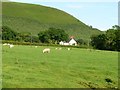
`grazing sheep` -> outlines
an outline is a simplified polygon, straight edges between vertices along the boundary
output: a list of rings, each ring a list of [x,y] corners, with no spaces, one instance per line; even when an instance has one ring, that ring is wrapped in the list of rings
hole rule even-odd
[[[43,51],[43,53],[50,53],[50,48],[45,48]]]
[[[54,48],[57,50],[59,48]]]
[[[15,45],[11,44],[10,43],[9,48],[13,48],[14,46]]]
[[[59,48],[60,51],[62,48]]]
[[[3,46],[6,46],[7,44],[8,43],[4,43]]]
[[[38,46],[35,46],[36,49]]]
[[[8,43],[7,45],[9,46],[12,45]]]
[[[70,49],[71,48],[68,48],[68,52]]]

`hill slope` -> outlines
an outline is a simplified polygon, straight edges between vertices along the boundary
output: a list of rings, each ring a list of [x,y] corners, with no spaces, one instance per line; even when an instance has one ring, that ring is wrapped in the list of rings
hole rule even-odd
[[[76,37],[74,38],[81,38],[87,40],[88,40],[90,36],[94,34],[98,34],[102,32],[101,31],[93,29],[83,23],[67,13],[64,12],[60,10],[53,8],[43,6],[39,5],[29,4],[22,3],[8,2],[4,2],[2,5],[2,20],[3,25],[7,25],[8,26],[14,30],[18,32],[30,32],[34,35],[37,35],[40,31],[45,30],[46,30],[51,27],[64,29],[70,36],[72,35]]]

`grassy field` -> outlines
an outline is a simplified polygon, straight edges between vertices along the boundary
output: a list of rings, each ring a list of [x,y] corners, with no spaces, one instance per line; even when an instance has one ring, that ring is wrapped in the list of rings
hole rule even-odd
[[[87,40],[89,40],[90,36],[94,34],[100,34],[103,32],[98,30],[90,28],[89,26],[85,24],[81,21],[80,21],[71,15],[63,11],[53,8],[40,5],[30,4],[23,3],[7,2],[3,2],[2,5],[2,25],[6,25],[10,27],[13,30],[19,32],[23,32],[21,33],[29,32],[33,34],[31,35],[37,35],[40,31],[47,30],[52,27],[55,28],[59,28],[65,30],[71,37],[71,35],[78,39],[79,38]]]
[[[57,47],[50,47],[51,49],[51,53],[47,53],[43,54],[42,51],[45,46],[40,46],[36,48],[34,47],[36,46],[23,46],[19,45],[21,46],[15,46],[15,47],[11,49],[7,46],[3,46],[2,54],[3,66],[2,64],[3,70],[3,88],[109,88],[114,88],[118,87],[118,52],[107,51],[93,50],[76,48],[72,48],[69,52],[66,47],[62,47],[62,50],[58,50],[54,49]]]

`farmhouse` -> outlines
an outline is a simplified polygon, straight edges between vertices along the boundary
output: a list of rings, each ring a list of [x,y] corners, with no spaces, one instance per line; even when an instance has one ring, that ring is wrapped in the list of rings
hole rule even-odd
[[[76,47],[77,43],[73,38],[69,41],[69,45],[75,45]]]
[[[62,41],[58,43],[61,45],[75,45],[76,47],[77,43],[73,37],[74,36],[72,36],[69,42],[64,42]]]

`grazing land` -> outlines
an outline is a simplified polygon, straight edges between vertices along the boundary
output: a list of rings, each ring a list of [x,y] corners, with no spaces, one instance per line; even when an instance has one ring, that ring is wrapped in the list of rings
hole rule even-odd
[[[12,48],[7,47],[9,46],[3,46],[2,53],[2,58],[3,66],[2,64],[3,71],[2,69],[3,77],[3,88],[117,88],[118,86],[118,53],[119,52],[94,50],[77,48],[72,48],[68,51],[68,47],[63,47],[60,51],[58,46],[57,47],[37,46],[39,47],[32,46],[16,45]],[[50,48],[52,52],[48,53],[42,53],[43,48]]]

